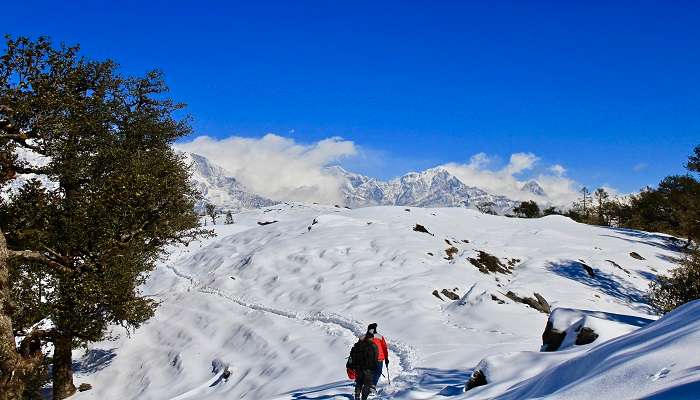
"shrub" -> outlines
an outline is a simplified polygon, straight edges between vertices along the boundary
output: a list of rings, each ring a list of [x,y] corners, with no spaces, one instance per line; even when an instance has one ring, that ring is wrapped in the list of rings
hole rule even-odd
[[[670,276],[659,276],[656,281],[651,283],[649,291],[650,304],[663,313],[669,312],[679,306],[686,303],[700,298],[700,251],[696,250],[683,259],[678,267],[670,271]]]

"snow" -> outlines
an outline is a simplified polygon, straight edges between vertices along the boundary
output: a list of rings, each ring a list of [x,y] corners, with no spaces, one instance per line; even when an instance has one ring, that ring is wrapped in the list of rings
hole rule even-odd
[[[315,205],[283,204],[236,214],[235,225],[216,225],[217,236],[189,246],[172,248],[168,259],[161,263],[141,290],[161,303],[153,319],[131,334],[115,326],[111,338],[74,352],[78,369],[75,383],[89,382],[94,389],[76,395],[75,399],[320,399],[348,399],[354,389],[345,374],[345,356],[369,323],[376,322],[389,343],[391,386],[382,378],[378,399],[498,398],[558,397],[551,398],[581,398],[587,390],[598,398],[633,398],[652,394],[698,378],[699,357],[687,349],[698,348],[698,311],[691,307],[678,318],[668,317],[640,329],[641,322],[657,318],[644,302],[643,294],[654,275],[668,271],[677,252],[664,235],[578,224],[559,215],[529,220],[487,215],[463,208],[372,207],[353,209]],[[554,309],[557,323],[570,326],[585,317],[606,339],[552,353],[538,352],[548,316],[504,296],[509,290],[522,297],[540,293]],[[467,260],[483,250],[505,262],[516,259],[512,274],[483,274]],[[464,384],[479,363],[495,383],[463,393]],[[460,300],[437,299],[431,292],[444,289],[455,290]],[[453,260],[447,260],[445,250],[452,245],[459,250]],[[434,236],[412,230],[415,224],[423,224]],[[229,366],[231,375],[225,382],[220,375],[223,366]],[[632,250],[647,258],[643,262],[629,257]],[[596,277],[591,277],[581,264],[592,267]],[[626,273],[607,260],[611,260],[630,272]],[[279,221],[262,227],[258,222]]]

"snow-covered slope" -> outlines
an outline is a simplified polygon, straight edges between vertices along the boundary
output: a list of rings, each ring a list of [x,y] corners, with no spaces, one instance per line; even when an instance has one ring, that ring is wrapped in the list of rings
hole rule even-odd
[[[591,348],[575,349],[558,354],[546,353],[520,353],[504,357],[495,357],[481,365],[500,370],[499,374],[509,376],[493,384],[472,389],[464,398],[471,399],[483,399],[498,398],[504,400],[531,399],[645,399],[692,400],[700,398],[700,355],[696,350],[700,344],[700,300],[681,307],[661,319],[642,328]]]
[[[508,214],[520,203],[503,196],[491,194],[479,188],[466,185],[455,176],[443,168],[438,167],[419,172],[413,172],[389,181],[382,181],[346,171],[338,166],[327,167],[330,173],[342,179],[345,183],[341,188],[345,205],[352,207],[361,207],[379,205],[388,205],[426,207],[462,207],[475,209],[490,210],[499,214]],[[533,191],[537,187],[542,190],[536,182],[530,181],[522,190]],[[543,193],[532,192],[543,196]]]
[[[234,177],[228,172],[221,167],[212,163],[206,157],[191,153],[182,153],[188,165],[191,165],[192,176],[191,179],[198,191],[202,194],[204,199],[195,206],[200,212],[204,207],[203,202],[209,202],[224,210],[239,211],[247,209],[254,209],[273,205],[277,202],[252,193]]]
[[[617,338],[604,354],[619,354],[607,368],[599,364],[603,360],[597,342],[552,353],[540,353],[541,338],[548,316],[508,297],[509,292],[521,297],[543,296],[551,307],[591,310],[640,322],[655,319],[642,296],[651,278],[670,269],[677,254],[666,236],[578,224],[564,217],[552,216],[539,219],[516,219],[488,215],[461,208],[370,207],[351,210],[331,207],[284,204],[239,214],[234,225],[216,226],[218,236],[187,248],[172,248],[171,257],[157,268],[142,290],[162,303],[154,318],[130,336],[116,327],[113,339],[91,345],[88,351],[76,350],[77,382],[91,382],[93,389],[75,396],[80,399],[349,399],[353,385],[345,378],[344,361],[351,346],[370,322],[376,322],[390,344],[390,384],[382,378],[378,399],[424,399],[488,397],[517,393],[547,397],[550,390],[563,390],[547,372],[560,363],[561,379],[580,377],[603,386],[615,385],[617,381],[594,378],[609,369],[612,377],[656,382],[644,387],[659,390],[698,376],[698,369],[691,370],[688,364],[700,365],[697,354],[686,350],[698,345],[697,324],[693,322],[677,342],[669,331],[678,324],[635,337],[627,350],[673,348],[662,356],[669,373],[659,370],[655,379],[643,365],[645,359],[626,357]],[[488,385],[463,393],[464,384],[481,359],[511,357],[511,365],[532,366],[528,373],[499,372],[502,384],[496,393]],[[624,399],[597,391],[596,399]],[[527,379],[541,372],[543,386]],[[681,348],[688,360],[672,361]],[[220,379],[227,365],[232,376],[226,381]],[[639,253],[645,260],[632,259],[630,252]],[[698,320],[695,310],[684,317]],[[580,367],[565,368],[576,359]],[[428,233],[414,230],[419,223]],[[641,323],[620,332],[637,330]]]

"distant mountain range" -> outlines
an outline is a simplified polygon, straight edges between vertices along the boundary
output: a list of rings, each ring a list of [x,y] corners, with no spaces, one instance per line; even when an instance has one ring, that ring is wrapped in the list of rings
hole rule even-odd
[[[490,193],[480,188],[467,185],[445,169],[438,167],[419,172],[412,172],[395,179],[384,181],[347,171],[339,166],[330,166],[325,168],[327,173],[337,178],[341,183],[342,205],[353,208],[380,205],[389,205],[423,207],[460,207],[477,209],[484,212],[499,214],[509,214],[521,202],[498,194]],[[203,195],[204,201],[212,203],[222,209],[235,211],[265,207],[279,203],[286,199],[277,201],[257,194],[248,189],[229,172],[202,156],[185,152],[188,161],[192,164],[194,184]],[[531,180],[524,184],[521,190],[539,196],[545,197],[544,189],[535,181]],[[204,202],[197,205],[198,210],[204,209]]]

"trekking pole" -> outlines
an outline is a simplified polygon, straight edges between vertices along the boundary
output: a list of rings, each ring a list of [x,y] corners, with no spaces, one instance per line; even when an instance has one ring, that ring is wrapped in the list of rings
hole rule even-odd
[[[390,375],[390,371],[387,365],[387,374],[388,384],[391,385]]]

